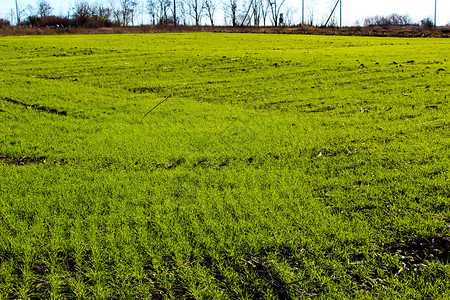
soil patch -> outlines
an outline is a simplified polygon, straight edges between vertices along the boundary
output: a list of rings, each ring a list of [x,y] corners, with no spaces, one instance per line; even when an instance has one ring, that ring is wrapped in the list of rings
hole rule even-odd
[[[34,109],[40,112],[44,112],[54,114],[65,116],[67,116],[67,112],[65,111],[58,111],[57,109],[45,107],[46,106],[32,105],[28,104],[15,100],[8,98],[1,98],[2,100],[18,105],[25,107],[28,109]]]
[[[0,161],[4,162],[3,163],[21,166],[32,163],[42,163],[46,161],[46,157],[11,157],[0,154]]]
[[[450,237],[445,235],[443,236],[439,236],[407,241],[396,241],[384,244],[384,251],[387,252],[400,255],[401,261],[407,266],[416,266],[424,263],[428,260],[438,260],[445,264],[449,263],[450,255]]]

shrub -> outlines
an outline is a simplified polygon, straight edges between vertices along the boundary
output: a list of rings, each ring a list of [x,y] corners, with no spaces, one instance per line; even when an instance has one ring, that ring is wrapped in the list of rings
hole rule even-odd
[[[0,28],[3,28],[10,27],[10,23],[9,21],[4,19],[0,19]]]
[[[434,22],[430,19],[432,18],[426,18],[421,21],[421,27],[422,27],[429,30],[433,28],[434,26]]]
[[[364,26],[368,27],[369,26],[402,26],[409,25],[413,22],[412,21],[409,16],[405,15],[392,14],[392,15],[385,17],[387,16],[378,16],[366,18],[364,21]]]
[[[40,17],[36,16],[29,16],[27,20],[19,24],[20,25],[24,26],[39,27],[55,27],[53,28],[62,27],[69,27],[73,25],[73,23],[71,19],[65,17],[53,16]]]

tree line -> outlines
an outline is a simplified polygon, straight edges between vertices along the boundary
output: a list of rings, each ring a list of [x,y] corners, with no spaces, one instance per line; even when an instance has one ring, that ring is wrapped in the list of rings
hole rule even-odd
[[[242,26],[292,26],[294,14],[297,13],[293,8],[286,5],[285,0],[108,0],[107,5],[99,2],[92,3],[86,0],[78,0],[72,8],[63,16],[54,14],[54,9],[47,0],[38,0],[36,7],[30,6],[21,9],[16,4],[16,18],[18,26],[37,27],[85,27],[90,28],[149,24],[154,25],[208,25],[215,26],[219,12],[222,14],[225,25],[237,27]],[[379,16],[367,18],[363,21],[363,26],[401,26],[413,24],[412,20],[406,15],[393,14],[389,16]],[[304,0],[307,4],[305,21],[303,11],[301,24],[313,25],[316,0]],[[0,18],[0,28],[10,26],[10,22]],[[423,27],[430,27],[431,20],[425,18],[421,23]],[[331,27],[338,25],[334,17],[330,23]]]
[[[145,15],[147,24],[158,25],[209,25],[214,26],[218,11],[223,12],[226,25],[237,26],[268,26],[292,25],[291,19],[285,20],[282,10],[285,6],[285,0],[140,0],[108,0],[107,4],[78,1],[75,4],[65,16],[53,15],[54,9],[47,0],[38,0],[36,7],[30,6],[20,10],[17,6],[16,17],[18,26],[44,27],[48,26],[69,27],[98,27],[138,25],[143,22]],[[0,27],[11,24],[6,20],[0,20]],[[286,12],[290,12],[291,8],[286,8]]]

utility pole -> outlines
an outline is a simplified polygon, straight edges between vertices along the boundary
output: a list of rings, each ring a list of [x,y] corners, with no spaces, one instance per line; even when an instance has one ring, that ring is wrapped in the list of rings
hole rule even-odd
[[[304,0],[302,0],[302,25],[306,24],[304,22]]]
[[[342,0],[340,0],[340,26],[342,29]]]
[[[437,23],[436,22],[436,18],[437,4],[437,0],[435,0],[435,4],[434,17],[434,29],[436,29]]]
[[[20,21],[19,11],[18,6],[18,2],[19,1],[15,0],[16,10],[17,21],[17,25],[19,25]]]

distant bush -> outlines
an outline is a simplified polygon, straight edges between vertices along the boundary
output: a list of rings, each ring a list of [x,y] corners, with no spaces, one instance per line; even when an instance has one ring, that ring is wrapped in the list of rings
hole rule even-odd
[[[423,27],[425,29],[431,30],[434,26],[434,22],[430,19],[432,18],[426,18],[421,21],[421,27]]]
[[[3,28],[10,27],[10,23],[9,21],[4,19],[0,19],[0,28]]]
[[[378,16],[366,18],[364,21],[364,26],[368,27],[371,26],[400,26],[411,25],[412,21],[409,16],[405,15],[392,14],[392,15],[385,17],[387,16]]]
[[[74,19],[73,22],[73,26],[76,27],[93,28],[106,27],[110,27],[114,25],[112,21],[109,19],[96,16],[91,16],[81,22],[80,23],[80,19]]]
[[[75,7],[75,11],[72,18],[74,27],[96,28],[103,27],[111,27],[114,23],[110,20],[112,13],[111,9],[104,7],[100,5],[92,6],[87,2],[78,2]]]
[[[29,16],[26,21],[20,23],[19,25],[23,26],[40,27],[52,27],[56,28],[61,27],[70,27],[73,25],[73,21],[70,19],[65,17],[53,16],[40,17],[36,16]]]
[[[36,16],[29,16],[26,21],[20,23],[19,25],[22,26],[41,28],[46,27],[57,28],[80,27],[89,28],[110,27],[114,25],[108,18],[104,18],[96,16],[90,16],[87,18],[82,20],[79,18],[71,18],[55,16],[40,17]]]
[[[167,17],[161,17],[158,22],[158,25],[173,25],[175,24],[175,20],[174,17],[170,17],[166,16]]]

